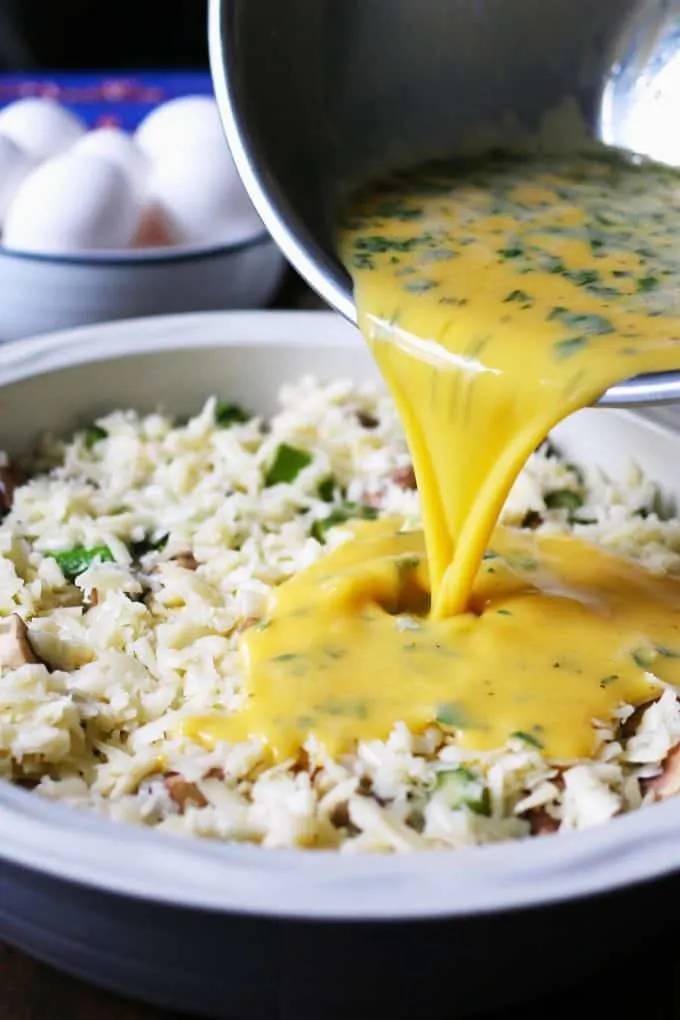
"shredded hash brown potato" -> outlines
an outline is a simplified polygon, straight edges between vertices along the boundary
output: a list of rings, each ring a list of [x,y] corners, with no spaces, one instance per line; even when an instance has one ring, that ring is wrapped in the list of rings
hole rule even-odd
[[[245,696],[238,654],[239,634],[262,618],[271,589],[348,535],[341,523],[368,508],[419,522],[418,496],[410,460],[393,407],[381,392],[340,381],[325,386],[309,377],[282,389],[278,414],[266,422],[214,397],[188,422],[118,410],[66,441],[48,437],[22,478],[6,459],[2,466],[3,518],[0,535],[0,775],[49,798],[170,833],[255,843],[270,847],[336,848],[347,853],[454,848],[592,826],[680,791],[680,710],[674,690],[660,688],[658,700],[635,711],[622,705],[614,718],[594,721],[598,749],[593,759],[567,765],[544,760],[539,749],[516,741],[491,753],[464,752],[435,725],[419,736],[397,724],[387,740],[362,743],[343,760],[330,760],[311,738],[298,758],[272,767],[257,740],[207,749],[181,735],[181,722],[191,715],[238,710]],[[546,445],[532,456],[505,507],[503,522],[536,529],[571,529],[659,572],[680,571],[680,520],[659,517],[657,490],[634,468],[625,487],[581,474]]]

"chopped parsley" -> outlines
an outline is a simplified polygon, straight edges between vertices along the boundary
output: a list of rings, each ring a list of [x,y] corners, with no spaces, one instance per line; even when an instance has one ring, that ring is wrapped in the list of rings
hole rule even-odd
[[[542,727],[538,726],[533,726],[530,731],[517,730],[510,734],[511,738],[517,739],[538,749],[543,749],[544,743],[540,736],[542,733]]]
[[[587,347],[589,341],[587,336],[576,336],[558,341],[553,345],[553,349],[557,358],[561,360],[572,356]]]
[[[609,318],[596,314],[580,314],[572,312],[562,306],[558,306],[553,308],[548,317],[548,321],[557,321],[571,329],[577,330],[583,334],[605,335],[614,332],[614,328]]]
[[[498,249],[498,253],[503,260],[510,260],[518,258],[524,255],[524,247],[516,246],[506,248]]]
[[[423,293],[436,288],[439,284],[435,281],[430,279],[422,279],[418,280],[408,281],[403,285],[403,290],[413,293]]]
[[[437,709],[435,717],[435,721],[446,728],[463,729],[469,728],[470,724],[469,718],[465,710],[460,703],[454,702],[440,705]]]

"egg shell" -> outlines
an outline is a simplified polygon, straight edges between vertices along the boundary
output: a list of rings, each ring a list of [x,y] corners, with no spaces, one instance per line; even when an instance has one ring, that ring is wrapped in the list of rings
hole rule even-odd
[[[140,204],[126,175],[115,165],[98,157],[86,154],[67,153],[41,164],[28,176],[18,190],[7,212],[3,242],[10,249],[53,254],[128,248],[137,230]]]
[[[187,96],[171,100],[155,108],[140,124],[135,133],[135,141],[151,161],[160,161],[186,145],[194,144],[199,140],[224,140],[224,135],[216,102],[211,96]]]
[[[149,171],[149,164],[147,158],[128,133],[118,128],[111,127],[90,130],[71,148],[73,153],[94,155],[113,163],[128,176],[138,196],[143,196]]]
[[[53,99],[28,97],[17,101],[0,110],[0,134],[10,138],[19,146],[38,160],[48,159],[65,151],[79,139],[86,131],[86,126],[81,120]]]
[[[34,168],[36,164],[34,159],[9,138],[0,134],[0,230],[4,222],[6,212],[18,189],[24,180]]]
[[[149,200],[163,210],[173,230],[184,244],[191,245],[234,243],[255,236],[263,231],[264,227],[241,181],[225,140],[204,143],[190,149],[178,149],[171,155],[154,166],[149,182]]]

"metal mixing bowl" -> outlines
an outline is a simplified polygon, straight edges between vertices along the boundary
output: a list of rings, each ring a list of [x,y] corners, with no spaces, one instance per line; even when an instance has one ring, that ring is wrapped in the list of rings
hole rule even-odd
[[[680,142],[668,149],[673,126],[664,115],[665,104],[680,91],[679,37],[680,0],[389,0],[210,0],[210,44],[213,79],[228,140],[244,182],[264,222],[290,262],[324,299],[352,321],[356,319],[350,279],[338,260],[333,239],[334,216],[339,202],[351,187],[387,169],[450,150],[476,126],[514,114],[525,127],[536,127],[542,115],[568,97],[574,98],[595,137],[680,164]],[[610,388],[599,402],[605,405],[661,403],[680,399],[680,372],[642,376]]]

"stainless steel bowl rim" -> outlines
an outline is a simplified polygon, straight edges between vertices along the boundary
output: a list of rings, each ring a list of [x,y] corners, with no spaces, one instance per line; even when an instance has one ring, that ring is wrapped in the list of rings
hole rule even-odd
[[[300,242],[298,238],[272,201],[244,141],[243,133],[232,103],[229,70],[224,53],[222,34],[222,18],[225,0],[209,0],[209,57],[214,88],[224,129],[237,169],[255,207],[270,234],[288,261],[319,295],[349,321],[356,323],[356,312],[348,277],[343,278],[333,267],[324,268]],[[641,375],[621,382],[609,388],[597,401],[598,406],[619,407],[672,403],[680,400],[680,367],[678,371]]]

